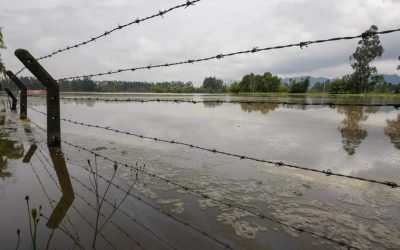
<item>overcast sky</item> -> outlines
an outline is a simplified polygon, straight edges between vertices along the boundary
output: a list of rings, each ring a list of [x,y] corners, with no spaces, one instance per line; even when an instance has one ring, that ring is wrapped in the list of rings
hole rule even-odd
[[[179,9],[159,18],[128,27],[96,42],[58,55],[53,58],[41,61],[55,79],[74,75],[95,73],[118,69],[206,57],[218,54],[259,47],[266,47],[317,39],[360,34],[373,24],[377,25],[380,30],[400,28],[400,0],[226,0],[203,0],[194,6],[184,9]],[[185,2],[184,0],[5,0],[0,0],[0,21],[7,49],[1,52],[6,67],[16,72],[22,65],[14,55],[14,49],[25,48],[37,57],[84,40],[117,26]],[[333,77],[339,77],[352,71],[348,58],[357,46],[357,40],[352,40],[310,46],[304,49],[292,48],[238,56],[208,62],[158,69],[123,73],[105,77],[96,77],[97,80],[113,79],[120,80],[167,81],[175,80],[192,81],[197,87],[206,76],[216,76],[228,81],[239,79],[246,73],[261,73],[269,71],[282,77],[306,75]],[[400,32],[381,36],[381,40],[385,50],[383,57],[374,63],[380,72],[389,74],[398,73],[396,67],[400,53]],[[30,75],[25,70],[21,75]]]

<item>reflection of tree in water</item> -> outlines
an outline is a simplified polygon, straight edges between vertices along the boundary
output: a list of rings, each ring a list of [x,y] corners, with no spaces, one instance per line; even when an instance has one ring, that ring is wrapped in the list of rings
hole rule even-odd
[[[373,114],[377,113],[380,109],[379,107],[369,106],[367,108],[366,106],[365,112],[369,114]]]
[[[303,104],[298,104],[294,105],[286,105],[284,106],[290,109],[304,110],[303,111],[307,110],[307,106]]]
[[[390,138],[391,143],[395,146],[396,149],[400,150],[400,113],[397,118],[397,120],[387,120],[387,126],[384,131],[386,135]]]
[[[4,131],[0,131],[0,178],[5,179],[3,178],[10,177],[11,173],[6,171],[8,160],[9,159],[18,159],[22,157],[24,152],[24,149],[22,144],[17,143],[17,142],[6,139],[4,137],[8,136],[8,134],[3,132]],[[4,126],[5,124],[5,118],[4,116],[0,116],[0,126]]]
[[[77,106],[81,106],[94,107],[96,102],[96,100],[77,100],[79,99],[75,100],[64,100],[66,99],[62,100],[62,104],[76,104]],[[102,102],[104,102],[103,100]]]
[[[246,112],[250,113],[254,112],[259,111],[263,114],[267,114],[272,111],[274,111],[279,108],[279,104],[267,103],[240,103],[241,107],[242,110]]]
[[[203,104],[205,108],[215,108],[222,105],[224,103],[220,102],[204,102]]]
[[[344,150],[350,155],[353,155],[355,152],[355,150],[368,135],[367,131],[363,129],[359,126],[359,122],[367,120],[368,116],[364,115],[364,108],[359,106],[339,106],[338,109],[338,113],[346,115],[346,118],[342,122],[338,129],[342,136],[342,141]]]

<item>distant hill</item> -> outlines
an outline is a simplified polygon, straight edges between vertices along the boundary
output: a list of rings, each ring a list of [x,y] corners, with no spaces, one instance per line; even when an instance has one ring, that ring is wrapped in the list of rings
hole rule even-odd
[[[396,74],[388,75],[384,74],[383,76],[384,76],[386,82],[395,84],[400,83],[400,76],[399,76]]]

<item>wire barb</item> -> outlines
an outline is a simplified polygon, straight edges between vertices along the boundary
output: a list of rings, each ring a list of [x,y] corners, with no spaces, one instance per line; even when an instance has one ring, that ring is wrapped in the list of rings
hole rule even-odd
[[[200,0],[195,0],[191,1],[187,0],[185,3],[178,5],[175,6],[163,11],[159,10],[160,11],[156,14],[142,18],[138,18],[134,21],[122,25],[118,24],[118,26],[112,29],[108,30],[107,30],[102,34],[96,36],[84,41],[75,44],[71,46],[69,44],[68,46],[64,48],[58,49],[46,55],[36,58],[37,62],[38,61],[52,57],[57,54],[67,51],[74,48],[77,48],[83,45],[86,45],[106,36],[118,30],[121,30],[136,23],[137,24],[138,24],[144,21],[147,21],[154,18],[158,16],[164,17],[164,15],[177,9],[182,8],[186,9],[188,6],[195,5],[193,4],[202,1]],[[23,68],[18,71],[15,75],[17,75],[22,72],[25,68],[24,66]]]
[[[299,47],[302,49],[312,44],[317,44],[336,41],[343,40],[348,40],[362,38],[371,35],[371,32],[365,32],[359,35],[343,37],[338,37],[327,39],[317,40],[284,45],[270,47],[266,47],[262,48],[254,47],[252,49],[228,53],[224,54],[222,53],[215,56],[208,57],[196,59],[186,60],[176,62],[172,63],[164,63],[155,65],[148,68],[148,66],[132,67],[122,70],[124,71],[128,71],[140,70],[154,68],[169,67],[179,65],[187,64],[191,64],[196,62],[200,62],[209,61],[215,59],[221,60],[226,57],[234,56],[244,54],[257,53],[263,51],[273,50],[294,47]],[[92,76],[93,77],[97,76],[101,76],[105,73],[91,73],[93,74],[80,75],[61,78],[58,80],[68,80]],[[382,31],[378,32],[373,32],[373,35],[380,34],[387,34],[396,32],[400,32],[400,28],[396,29]],[[121,72],[116,70],[109,73],[110,74],[116,74]],[[141,20],[137,19],[137,23]],[[196,2],[195,0],[191,2]],[[159,14],[156,15],[159,16]]]
[[[277,101],[259,101],[225,100],[196,100],[174,99],[148,99],[126,98],[100,98],[84,97],[80,98],[74,97],[75,98],[67,97],[60,97],[61,100],[74,101],[92,101],[115,102],[132,102],[143,103],[160,102],[181,103],[204,104],[215,104],[213,103],[221,104],[225,103],[230,104],[245,104],[249,105],[258,104],[273,104],[287,106],[297,105],[298,106],[328,106],[331,108],[336,108],[336,106],[349,106],[372,107],[393,107],[396,109],[398,109],[400,105],[399,103],[339,103],[325,102],[321,103],[305,102],[299,102]],[[31,96],[34,97],[39,97],[37,96]]]
[[[308,47],[309,44],[311,44],[311,41],[307,41],[309,42],[301,42],[299,43],[300,49],[303,49],[303,47]]]
[[[320,170],[308,167],[305,167],[293,164],[285,163],[281,161],[277,161],[261,159],[242,155],[231,153],[219,150],[212,148],[203,147],[178,141],[174,141],[153,137],[136,134],[131,132],[121,131],[109,127],[91,124],[80,122],[64,119],[59,119],[73,124],[78,125],[106,130],[121,134],[132,136],[139,138],[161,142],[173,144],[180,145],[204,151],[213,152],[211,153],[218,154],[233,157],[240,159],[244,158],[251,161],[266,163],[277,166],[285,166],[285,167],[324,174],[330,176],[334,176],[341,177],[378,184],[389,186],[393,188],[397,188],[399,187],[395,182],[382,181],[349,175],[334,173],[329,169],[327,170]],[[46,116],[47,114],[29,106],[27,107],[31,109]]]

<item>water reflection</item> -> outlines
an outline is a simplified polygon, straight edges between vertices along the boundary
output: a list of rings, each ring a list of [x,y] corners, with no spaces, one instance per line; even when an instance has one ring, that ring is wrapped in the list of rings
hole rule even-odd
[[[365,122],[370,114],[375,114],[392,111],[392,107],[377,107],[371,106],[367,107],[357,106],[342,106],[334,104],[368,104],[399,103],[398,97],[354,97],[350,96],[346,97],[337,97],[333,96],[321,97],[299,96],[251,97],[223,95],[215,96],[192,95],[186,96],[172,95],[165,99],[208,101],[202,104],[206,108],[219,108],[223,103],[217,101],[237,101],[242,102],[237,104],[224,106],[229,113],[230,107],[240,105],[242,111],[249,113],[258,113],[264,115],[269,114],[280,109],[283,111],[289,109],[313,111],[306,114],[312,117],[318,107],[304,105],[311,103],[333,103],[332,105],[321,106],[323,111],[319,113],[318,117],[323,117],[325,113],[333,113],[325,108],[330,107],[337,110],[337,113],[345,115],[345,119],[341,121],[340,120],[334,121],[340,125],[334,125],[333,130],[329,131],[337,135],[336,130],[340,132],[340,139],[347,154],[351,156],[355,154],[357,148],[368,136],[368,132],[360,126],[360,122]],[[93,107],[98,103],[109,103],[101,98],[106,98],[113,100],[117,97],[122,100],[121,96],[109,94],[107,95],[101,95],[100,99],[98,95],[88,95],[88,100],[79,99],[63,100],[64,104],[86,105],[88,107]],[[139,95],[131,94],[126,95],[127,99],[154,99],[159,95],[150,95],[146,97]],[[183,103],[173,107],[173,110],[179,110],[188,111],[187,106],[192,104]],[[137,105],[137,103],[130,103],[122,101],[117,104],[124,105]],[[262,102],[265,101],[278,102],[276,103],[247,103],[246,101]],[[279,104],[279,102],[284,103],[300,103],[296,105]],[[399,133],[394,130],[392,137]],[[338,114],[332,118],[340,117]],[[73,98],[78,96],[71,96],[68,98]],[[298,120],[300,118],[292,118]]]
[[[77,105],[78,106],[82,105],[85,106],[90,107],[94,107],[97,101],[98,102],[103,102],[105,101],[95,100],[91,100],[87,99],[89,100],[61,100],[61,104],[68,104],[73,103]]]
[[[337,112],[346,116],[346,117],[341,123],[338,128],[339,132],[341,133],[343,146],[344,150],[350,155],[355,155],[355,150],[368,135],[367,131],[361,128],[359,124],[362,121],[367,121],[368,116],[364,115],[364,108],[359,106],[340,106],[337,108]]]
[[[53,147],[48,147],[48,149],[52,163],[58,179],[58,183],[62,193],[62,196],[57,205],[51,214],[46,225],[49,228],[54,229],[58,228],[61,222],[62,222],[74,200],[74,191],[71,182],[69,173],[67,167],[63,152],[61,148]],[[32,137],[32,130],[30,125],[24,124],[24,129],[29,141],[32,145],[25,156],[23,160],[24,164],[30,162],[33,155],[38,152],[38,148],[35,141]]]
[[[387,120],[387,126],[384,131],[386,135],[390,138],[391,143],[393,144],[396,149],[400,150],[400,113],[397,117],[397,120]]]
[[[50,155],[53,163],[54,168],[56,172],[61,190],[63,195],[62,196],[56,207],[52,213],[46,225],[50,228],[57,228],[62,221],[66,214],[69,208],[72,204],[74,199],[74,192],[64,157],[63,153],[61,148],[49,148]]]
[[[220,106],[224,103],[220,102],[207,102],[203,103],[204,107],[207,108],[215,108]]]
[[[265,115],[269,113],[270,112],[272,112],[279,108],[279,104],[267,103],[240,103],[241,109],[246,112],[250,113],[254,112],[258,112],[258,111]]]
[[[10,135],[5,131],[4,127],[0,131],[0,178],[4,179],[8,177],[11,177],[13,175],[11,173],[7,171],[8,159],[18,159],[22,158],[24,151],[23,145],[15,141],[13,141],[6,138]],[[0,126],[4,126],[6,123],[6,119],[5,116],[0,116]]]

